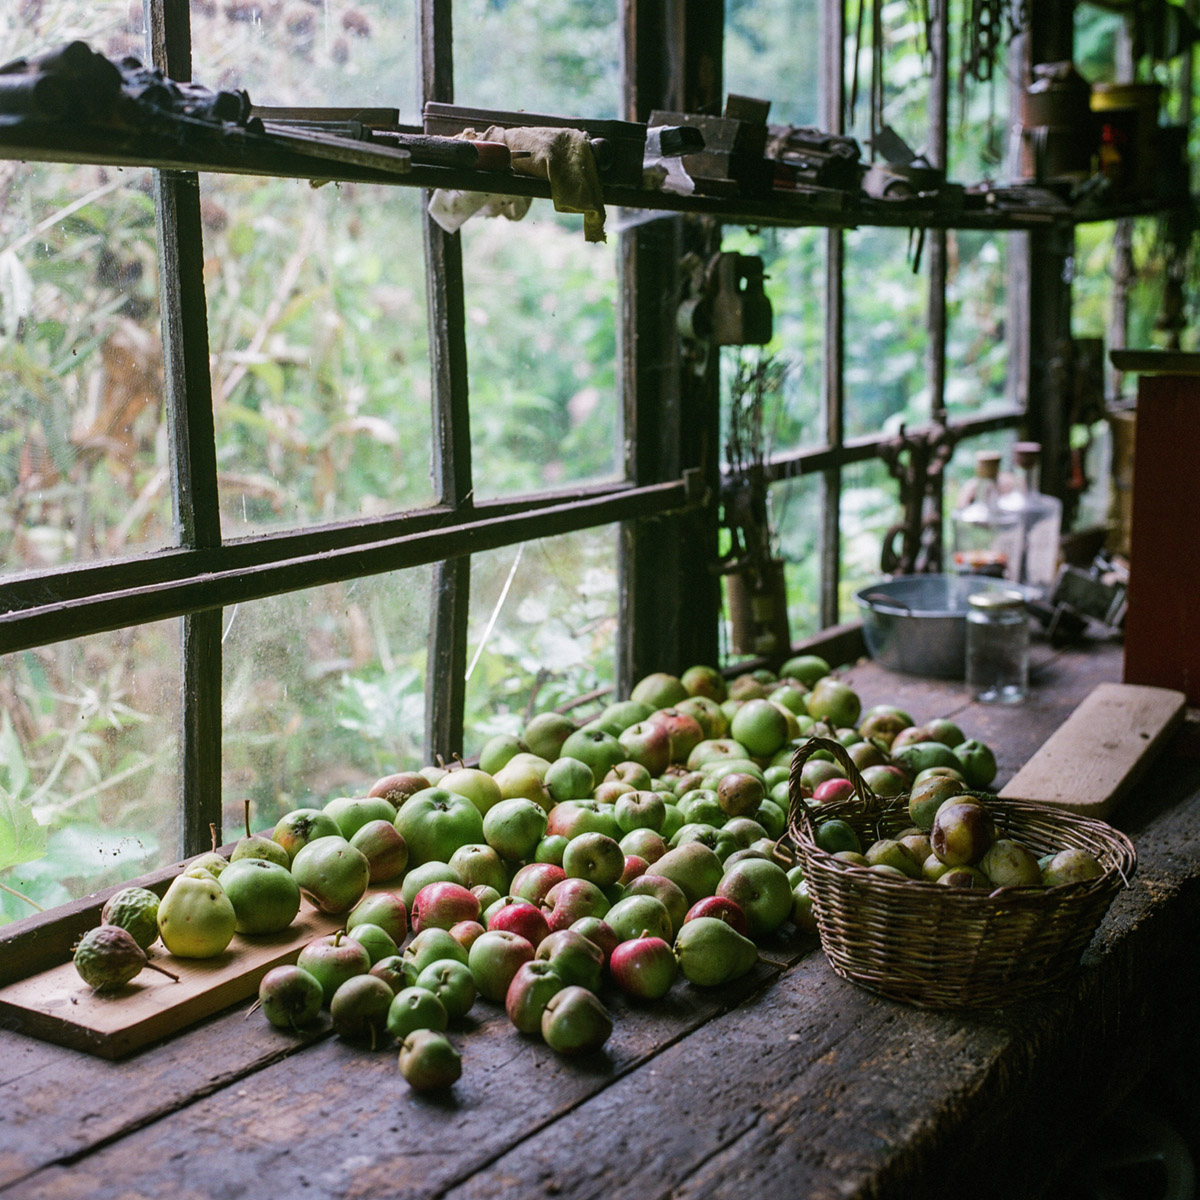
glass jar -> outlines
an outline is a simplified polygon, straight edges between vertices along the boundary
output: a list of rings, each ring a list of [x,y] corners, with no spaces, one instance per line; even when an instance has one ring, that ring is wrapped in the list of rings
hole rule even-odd
[[[976,454],[974,479],[967,503],[952,514],[953,559],[955,570],[961,574],[977,574],[1011,578],[1019,555],[1021,523],[1018,516],[1001,508],[998,486],[1000,454],[988,451],[981,451]]]
[[[1040,492],[1038,482],[1038,467],[1041,447],[1038,443],[1022,442],[1013,446],[1014,461],[1019,473],[1015,489],[998,497],[1001,510],[1016,517],[1019,522],[1019,550],[1005,577],[1036,589],[1041,596],[1049,595],[1057,578],[1062,510],[1061,500]]]
[[[975,699],[985,703],[1018,703],[1026,697],[1028,689],[1030,628],[1024,595],[1017,590],[995,589],[969,595],[966,619],[966,682]]]

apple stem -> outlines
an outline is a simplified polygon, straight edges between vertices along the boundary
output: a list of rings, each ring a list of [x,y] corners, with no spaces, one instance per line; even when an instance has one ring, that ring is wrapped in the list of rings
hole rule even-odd
[[[209,826],[210,830],[211,846],[212,851],[216,852],[218,843],[217,828],[216,823],[210,822]]]
[[[151,960],[147,960],[144,967],[154,970],[169,977],[173,982],[179,982],[179,976],[166,968],[157,964]]]
[[[244,802],[245,832],[247,837],[251,837],[250,820],[250,799],[246,798]]]
[[[244,1015],[243,1020],[247,1019],[251,1014],[258,1010],[261,1006],[261,1000],[257,998]]]

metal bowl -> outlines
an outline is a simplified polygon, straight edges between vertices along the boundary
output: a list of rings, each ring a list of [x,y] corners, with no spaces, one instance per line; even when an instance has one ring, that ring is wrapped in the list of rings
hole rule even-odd
[[[871,658],[889,669],[920,676],[958,680],[964,676],[967,597],[980,591],[1020,589],[1010,581],[975,575],[929,574],[893,577],[860,589],[854,595],[862,616],[864,637]]]

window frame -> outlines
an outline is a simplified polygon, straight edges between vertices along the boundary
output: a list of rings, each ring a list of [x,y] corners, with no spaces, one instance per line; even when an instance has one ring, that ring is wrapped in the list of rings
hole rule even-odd
[[[473,500],[460,242],[425,218],[425,248],[433,391],[435,505],[425,509],[240,539],[223,539],[220,530],[197,175],[181,169],[155,170],[165,374],[178,547],[124,559],[17,576],[0,583],[0,654],[176,616],[183,621],[183,692],[181,842],[185,857],[209,847],[211,823],[221,828],[221,629],[223,608],[267,596],[419,565],[435,565],[426,698],[426,749],[430,761],[462,748],[471,554],[606,524],[620,525],[617,691],[624,692],[645,672],[717,660],[721,597],[716,561],[723,480],[717,454],[720,397],[717,371],[682,371],[673,312],[660,297],[679,294],[679,260],[687,250],[719,250],[723,217],[680,213],[621,233],[619,342],[625,478],[614,483],[487,502]],[[625,119],[644,122],[653,108],[720,111],[724,2],[621,0]],[[832,226],[827,233],[827,302],[822,443],[769,458],[768,482],[818,474],[822,488],[820,620],[829,637],[839,637],[840,503],[843,470],[879,455],[886,437],[845,438],[843,230]],[[1056,286],[1071,242],[1059,234],[1015,234],[1025,281],[1011,295],[1016,343],[1030,347],[1008,409],[957,426],[963,437],[1026,423],[1032,434],[1062,434],[1042,422],[1031,380],[1046,369],[1048,349],[1069,325],[1069,287]],[[453,101],[452,0],[419,0],[422,99]],[[175,80],[192,78],[188,0],[146,0],[150,61]],[[931,420],[945,418],[945,233],[934,230],[930,275]],[[825,124],[834,133],[842,129],[845,0],[823,0]],[[945,154],[948,63],[945,5],[941,5],[942,37],[934,49],[935,87],[931,132]],[[1040,45],[1050,48],[1062,31],[1056,24]]]

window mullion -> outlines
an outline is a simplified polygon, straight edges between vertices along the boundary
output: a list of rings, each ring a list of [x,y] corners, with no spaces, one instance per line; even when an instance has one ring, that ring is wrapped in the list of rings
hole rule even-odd
[[[426,214],[424,220],[428,318],[433,397],[433,476],[439,502],[458,508],[471,506],[473,492],[461,233],[448,234]],[[462,556],[438,562],[433,569],[430,637],[425,688],[427,757],[447,759],[463,747],[468,618],[470,598],[470,556]],[[453,102],[452,0],[420,0],[420,72],[421,101]]]
[[[164,375],[172,461],[172,487],[178,536],[182,545],[202,549],[217,547],[221,540],[203,263],[203,245],[198,178],[194,173],[155,171],[156,214],[159,249]],[[221,609],[185,615],[182,624],[182,720],[180,755],[182,802],[180,837],[183,855],[198,853],[209,846],[211,824],[221,837]],[[190,23],[187,0],[145,0],[152,62],[173,80],[191,79]]]
[[[845,234],[841,229],[830,229],[826,236],[826,309],[824,343],[823,408],[824,440],[828,445],[840,448],[844,441],[844,357],[844,300]],[[826,469],[821,476],[820,578],[819,621],[823,628],[839,623],[840,543],[841,466]],[[823,128],[838,135],[845,129],[845,89],[844,74],[845,0],[825,0],[822,16],[823,38],[822,80]]]

